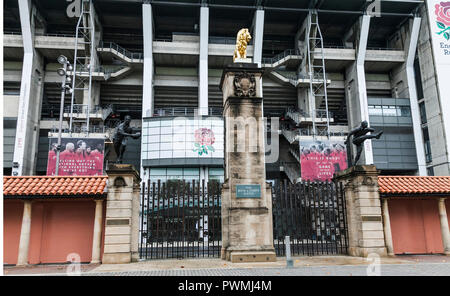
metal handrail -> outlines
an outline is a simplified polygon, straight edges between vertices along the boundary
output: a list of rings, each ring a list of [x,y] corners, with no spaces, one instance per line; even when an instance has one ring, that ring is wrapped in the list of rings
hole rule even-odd
[[[367,47],[367,50],[376,50],[383,51],[381,50],[397,51],[403,51],[403,49],[396,48],[380,47]]]
[[[153,116],[156,117],[162,117],[181,116],[191,116],[195,115],[195,110],[199,109],[196,107],[174,107],[172,108],[163,108],[155,109],[154,112]],[[223,110],[224,109],[220,108],[209,107],[208,110],[208,115],[211,116],[222,116]]]
[[[310,113],[303,110],[298,110],[291,107],[287,110],[286,115],[288,117],[292,119],[297,123],[301,122],[301,118],[305,118],[312,117]],[[327,118],[327,111],[323,109],[316,109],[316,115],[315,117],[319,119]],[[333,112],[329,111],[328,113],[328,117],[331,118],[333,117]]]
[[[121,66],[109,66],[107,67],[103,66],[99,66],[95,67],[92,71],[92,73],[97,72],[107,74],[105,75],[115,73],[123,69],[127,68],[127,66],[123,65],[119,65]],[[78,74],[89,73],[89,69],[87,66],[83,65],[78,65],[76,72]]]
[[[287,49],[282,52],[278,54],[271,58],[262,58],[262,64],[273,64],[288,56],[293,55],[300,55],[300,51],[299,50],[291,49]]]
[[[72,110],[74,114],[83,114],[87,113],[88,107],[88,105],[86,104],[74,104],[73,106],[73,110]],[[104,108],[102,106],[98,105],[95,106],[90,108],[89,112],[91,113],[89,114],[96,114],[94,113],[102,112]],[[71,107],[72,106],[66,106],[64,110],[64,113],[70,113]]]
[[[236,38],[229,37],[231,38],[223,37],[218,37],[210,36],[208,42],[212,44],[229,44],[233,45],[236,44]]]
[[[143,53],[137,53],[131,52],[128,50],[124,48],[113,42],[108,42],[100,41],[99,44],[98,48],[107,48],[116,50],[119,53],[131,59],[143,59]]]
[[[89,133],[103,133],[110,132],[111,129],[104,126],[96,125],[91,125],[89,128]],[[84,126],[75,126],[73,127],[72,128],[72,133],[85,133],[87,132],[87,128]],[[49,130],[53,133],[57,133],[59,132],[59,128],[55,126],[54,126]],[[70,133],[70,129],[68,128],[63,128],[62,131],[62,133]]]
[[[67,34],[51,33],[35,33],[36,36],[41,36],[58,37],[67,37],[74,38],[77,37],[73,34]]]

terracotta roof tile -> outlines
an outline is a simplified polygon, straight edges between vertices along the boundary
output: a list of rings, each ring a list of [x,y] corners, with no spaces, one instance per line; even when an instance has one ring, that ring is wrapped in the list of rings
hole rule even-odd
[[[383,194],[450,194],[450,176],[378,176],[379,192]]]
[[[90,196],[99,196],[105,194],[107,180],[108,176],[5,176],[3,179],[3,193],[5,197],[32,196],[77,196],[81,195]]]

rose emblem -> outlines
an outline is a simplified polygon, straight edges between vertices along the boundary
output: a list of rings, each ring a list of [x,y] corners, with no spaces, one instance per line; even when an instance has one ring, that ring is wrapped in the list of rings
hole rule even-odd
[[[195,131],[194,136],[195,140],[193,152],[199,152],[197,153],[201,156],[203,153],[208,154],[208,150],[214,152],[215,150],[213,146],[212,146],[215,142],[215,138],[214,133],[211,129],[205,128],[200,128]]]
[[[441,31],[435,34],[442,35],[446,40],[450,40],[450,32],[449,34],[450,28],[450,2],[440,2],[440,4],[436,4],[435,7],[435,12],[437,21],[437,25],[438,27]]]

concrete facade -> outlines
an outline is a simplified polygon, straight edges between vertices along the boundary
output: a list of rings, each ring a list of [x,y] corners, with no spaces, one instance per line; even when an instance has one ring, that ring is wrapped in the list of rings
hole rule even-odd
[[[443,130],[445,120],[440,112],[444,106],[440,103],[431,48],[429,23],[425,5],[398,0],[399,8],[390,15],[372,16],[358,9],[346,14],[340,5],[329,1],[313,2],[302,8],[299,2],[292,7],[284,7],[284,15],[270,4],[244,9],[238,4],[232,9],[206,2],[197,4],[145,3],[112,4],[105,0],[93,4],[96,50],[94,54],[96,66],[118,70],[111,73],[107,70],[94,73],[90,99],[87,94],[77,94],[75,102],[101,108],[112,106],[113,114],[121,117],[131,113],[134,120],[153,116],[162,109],[175,108],[200,108],[200,114],[206,115],[213,108],[223,109],[219,86],[221,70],[232,60],[238,28],[249,27],[253,38],[248,47],[248,56],[265,70],[260,87],[265,94],[263,113],[283,117],[286,113],[280,110],[291,107],[303,112],[311,113],[313,109],[325,109],[323,99],[311,100],[307,78],[300,81],[295,87],[291,82],[292,75],[308,73],[305,51],[305,37],[308,9],[317,11],[318,23],[309,33],[316,37],[319,28],[323,36],[323,48],[326,70],[329,110],[333,113],[330,131],[340,130],[342,138],[363,119],[368,119],[367,100],[374,98],[409,98],[417,163],[416,167],[390,166],[382,169],[382,174],[428,174],[443,175],[450,174],[446,135]],[[59,22],[39,12],[39,8],[34,5],[22,10],[21,16],[29,14],[29,27],[25,16],[20,23],[11,16],[20,9],[7,2],[4,40],[5,58],[4,80],[7,96],[6,113],[11,121],[16,120],[16,129],[8,129],[4,142],[16,141],[5,148],[5,174],[13,174],[13,162],[25,164],[23,174],[44,174],[43,167],[46,143],[38,139],[52,129],[59,105],[58,90],[61,79],[55,72],[59,65],[55,62],[59,54],[64,54],[72,63],[75,49],[75,19],[58,26],[51,22]],[[378,164],[377,155],[373,156],[375,148],[368,140],[362,160],[364,164]],[[108,129],[115,124],[111,118],[93,121],[92,126]],[[26,102],[32,102],[32,106],[43,106],[32,110],[26,119],[19,119]],[[292,154],[284,157],[299,174],[300,168]],[[336,10],[336,24],[324,8],[329,6]],[[280,147],[280,151],[297,150],[298,142],[291,143],[286,147]],[[28,78],[35,83],[28,97],[25,84]],[[52,13],[66,19],[64,10],[55,8]],[[178,19],[175,12],[184,10],[187,19]],[[279,169],[269,174],[290,178]],[[20,149],[22,138],[31,142]],[[23,134],[22,121],[26,124],[26,135],[17,137]],[[304,141],[308,132],[302,125],[300,133],[305,134]],[[316,51],[312,56],[318,61],[321,55]],[[426,124],[422,123],[421,112],[425,112]],[[78,43],[77,51],[81,52],[86,49]],[[16,155],[14,161],[9,154],[14,151]],[[420,81],[414,92],[414,81]],[[389,13],[389,3],[383,8]],[[404,156],[397,156],[398,164]],[[142,158],[141,150],[136,157]]]

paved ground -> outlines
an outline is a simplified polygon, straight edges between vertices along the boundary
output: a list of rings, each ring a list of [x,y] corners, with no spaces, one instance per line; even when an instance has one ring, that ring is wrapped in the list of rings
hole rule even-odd
[[[347,276],[368,275],[368,270],[370,274],[393,275],[450,275],[450,257],[435,255],[425,256],[398,256],[394,258],[382,258],[379,269],[372,266],[370,262],[362,258],[346,256],[336,256],[294,257],[294,268],[286,268],[286,259],[279,256],[277,262],[267,263],[232,263],[213,258],[174,260],[157,260],[145,261],[128,264],[112,264],[94,265],[88,264],[80,266],[82,275],[141,276],[249,276],[307,275],[334,276],[334,275]],[[17,267],[4,267],[4,275],[65,275],[67,270],[75,270],[69,265],[40,265],[42,266]]]

